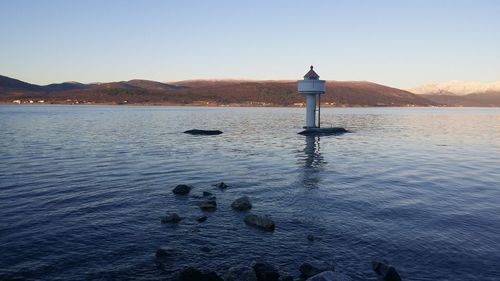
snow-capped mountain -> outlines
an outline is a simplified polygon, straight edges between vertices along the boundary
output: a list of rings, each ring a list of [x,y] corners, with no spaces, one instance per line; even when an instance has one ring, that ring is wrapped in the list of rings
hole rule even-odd
[[[407,90],[416,94],[451,95],[463,95],[484,93],[491,92],[500,92],[500,81],[496,82],[488,83],[477,82],[471,81],[454,81],[450,81],[445,83],[424,85]]]

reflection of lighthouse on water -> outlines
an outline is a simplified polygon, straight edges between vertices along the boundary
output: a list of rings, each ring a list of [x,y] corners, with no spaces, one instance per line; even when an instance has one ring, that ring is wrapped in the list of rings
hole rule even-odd
[[[305,141],[305,146],[303,151],[304,155],[303,154],[304,158],[301,158],[303,167],[304,167],[302,179],[302,183],[305,187],[312,188],[316,188],[320,180],[319,173],[322,169],[325,163],[324,159],[320,152],[320,136],[306,136]]]

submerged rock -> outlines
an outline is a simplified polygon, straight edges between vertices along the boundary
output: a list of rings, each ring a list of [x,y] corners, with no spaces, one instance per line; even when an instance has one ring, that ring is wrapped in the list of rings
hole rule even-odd
[[[225,189],[229,186],[223,182],[221,182],[214,185],[214,186],[220,189]]]
[[[160,246],[156,251],[156,257],[162,257],[173,256],[171,255],[175,254],[175,249],[172,247],[164,246]]]
[[[161,217],[161,223],[177,223],[181,221],[183,219],[175,213],[170,213],[165,216]]]
[[[251,215],[247,215],[244,219],[244,222],[249,225],[268,231],[274,231],[275,227],[275,225],[272,219],[267,216],[260,216],[252,214],[249,214]]]
[[[205,130],[197,129],[194,129],[190,130],[184,131],[184,133],[194,135],[218,135],[223,133],[222,131],[218,130]]]
[[[225,281],[256,281],[258,280],[255,272],[253,268],[246,266],[235,266],[230,268],[225,276]]]
[[[207,191],[203,191],[203,197],[209,197],[214,195],[212,193]]]
[[[200,206],[201,209],[207,211],[212,211],[216,210],[217,206],[217,204],[215,200],[215,198],[211,198],[201,203]]]
[[[191,191],[192,187],[188,185],[180,184],[182,185],[177,185],[172,191],[174,194],[179,195],[186,195]]]
[[[315,240],[316,238],[313,234],[309,234],[307,237],[307,240],[311,241],[311,242]]]
[[[205,222],[207,220],[207,216],[202,216],[198,218],[197,217],[197,221],[201,223],[201,222]]]
[[[352,279],[348,276],[342,273],[331,271],[325,271],[323,272],[318,274],[314,276],[307,279],[306,281],[351,281]]]
[[[304,262],[299,268],[302,277],[307,278],[314,276],[322,272],[327,271],[334,271],[334,266],[330,264],[323,262],[314,262],[310,263],[308,262]]]
[[[217,275],[218,274],[212,271],[208,272],[203,272],[195,268],[191,267],[186,267],[188,268],[185,268],[179,272],[177,277],[177,281],[223,281],[223,279]]]
[[[294,281],[293,277],[291,276],[285,276],[287,277],[283,277],[280,281]]]
[[[259,281],[278,281],[280,276],[280,275],[277,269],[273,266],[267,263],[256,263],[253,267],[256,276],[258,280]]]
[[[235,200],[231,205],[232,208],[239,211],[243,211],[248,210],[252,208],[252,205],[248,197],[246,195]]]
[[[206,252],[207,253],[212,251],[212,249],[207,246],[203,246],[199,249],[203,252]]]
[[[372,267],[379,280],[384,281],[400,281],[402,280],[395,268],[389,264],[387,260],[383,259],[376,259],[372,261]]]

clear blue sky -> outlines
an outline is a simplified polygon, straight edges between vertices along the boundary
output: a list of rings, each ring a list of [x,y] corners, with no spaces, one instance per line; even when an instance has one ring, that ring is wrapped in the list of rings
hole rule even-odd
[[[348,0],[342,1],[235,1],[202,1],[157,1],[153,0],[133,1],[8,0],[0,0],[0,74],[39,84],[67,81],[96,82],[128,80],[134,78],[168,81],[217,78],[272,79],[300,79],[311,63],[324,80],[366,80],[402,88],[428,83],[452,80],[500,81],[500,1],[463,0],[365,1]]]

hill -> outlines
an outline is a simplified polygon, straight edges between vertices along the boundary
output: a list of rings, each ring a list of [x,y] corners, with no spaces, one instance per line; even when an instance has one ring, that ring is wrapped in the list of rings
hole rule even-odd
[[[181,81],[173,83],[164,83],[146,80],[135,80],[106,83],[85,84],[70,82],[40,86],[27,83],[3,76],[4,80],[0,80],[0,102],[11,102],[15,98],[23,101],[32,100],[43,100],[50,103],[77,103],[150,104],[211,105],[277,106],[296,106],[305,102],[305,98],[296,92],[296,81],[260,81],[238,80],[201,80]],[[438,104],[422,97],[403,90],[363,81],[327,81],[327,91],[321,100],[323,105],[330,106],[427,106]]]

